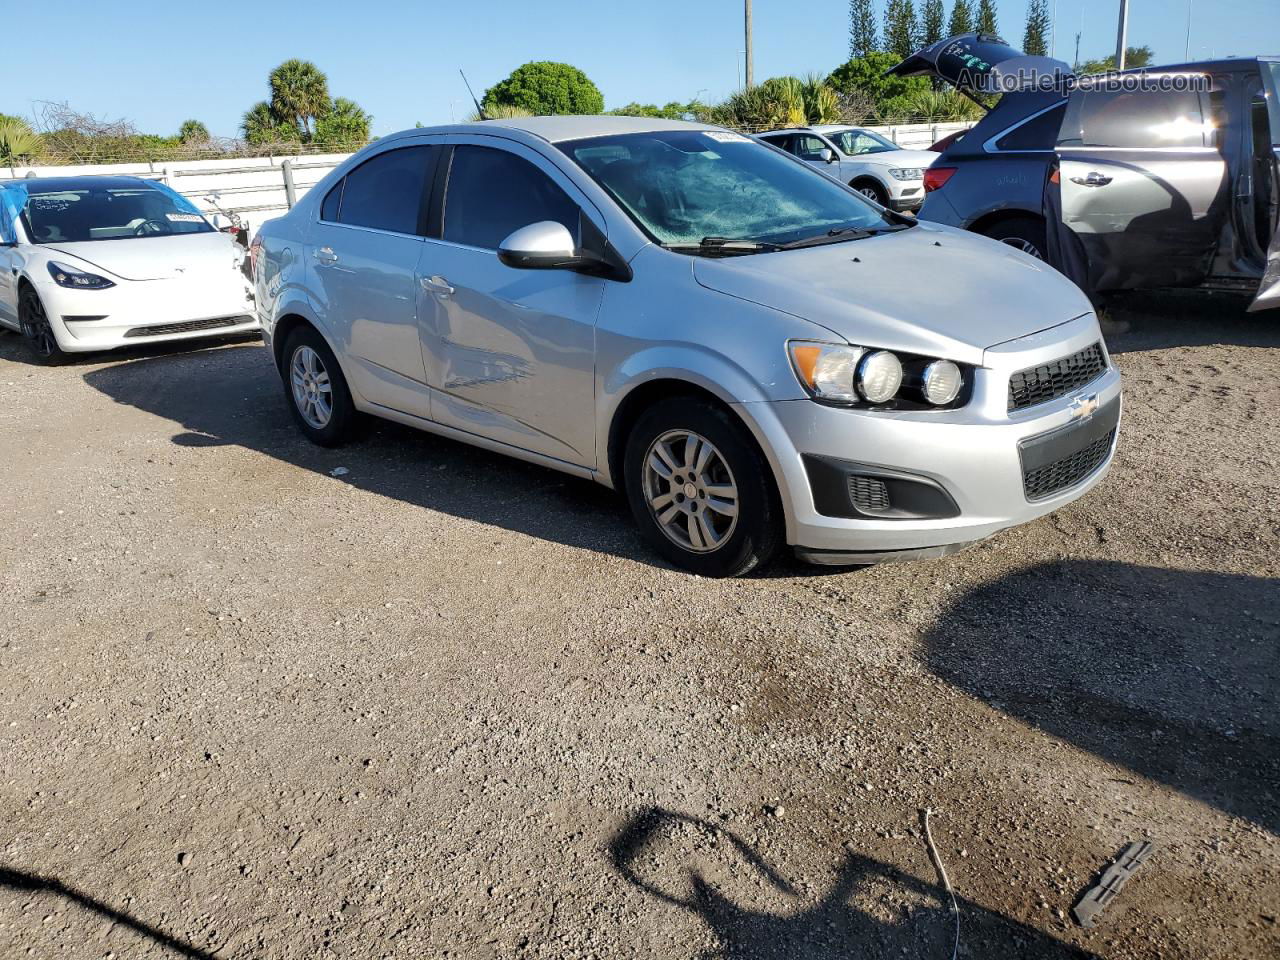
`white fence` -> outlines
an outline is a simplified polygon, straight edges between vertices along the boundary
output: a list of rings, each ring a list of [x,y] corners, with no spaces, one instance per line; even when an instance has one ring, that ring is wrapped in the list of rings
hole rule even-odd
[[[262,222],[282,214],[330,170],[351,154],[326,154],[282,157],[24,167],[0,167],[0,179],[35,177],[94,175],[128,175],[160,180],[189,198],[202,210],[212,215],[221,210],[238,214],[247,223],[251,237]],[[972,122],[941,122],[875,126],[865,128],[879,132],[906,149],[922,149],[951,133],[971,127]]]

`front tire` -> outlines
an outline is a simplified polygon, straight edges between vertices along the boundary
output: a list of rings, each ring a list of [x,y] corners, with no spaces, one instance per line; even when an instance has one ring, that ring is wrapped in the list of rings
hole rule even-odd
[[[21,332],[38,361],[46,365],[54,365],[64,362],[68,357],[59,345],[38,293],[31,286],[24,286],[19,303],[19,313]]]
[[[880,184],[873,180],[858,180],[849,184],[859,193],[883,207],[888,207],[889,203],[888,194]]]
[[[723,409],[695,398],[673,398],[657,403],[642,414],[629,435],[624,460],[625,491],[634,517],[647,542],[670,563],[707,577],[736,577],[768,564],[784,540],[781,510],[769,465],[744,427]]]
[[[285,343],[281,374],[286,397],[295,420],[302,431],[312,442],[325,447],[338,447],[351,438],[357,415],[351,395],[335,356],[322,336],[310,326],[300,326],[290,333]]]

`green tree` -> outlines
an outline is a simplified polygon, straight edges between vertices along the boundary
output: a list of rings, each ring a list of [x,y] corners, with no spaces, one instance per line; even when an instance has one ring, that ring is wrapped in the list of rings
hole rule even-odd
[[[955,0],[947,27],[948,37],[973,32],[975,19],[974,12],[971,0]]]
[[[879,40],[876,17],[873,0],[850,0],[850,59],[864,57],[879,50]]]
[[[1144,45],[1140,47],[1126,47],[1126,69],[1149,66],[1153,59],[1153,52],[1149,46]],[[1085,61],[1077,66],[1076,72],[1080,74],[1093,74],[1109,72],[1116,69],[1115,57],[1112,55],[1105,58]]]
[[[302,138],[301,133],[296,125],[279,121],[269,102],[261,101],[249,109],[242,118],[241,128],[245,140],[251,144],[258,145],[291,142],[301,142]]]
[[[873,110],[889,99],[919,91],[928,91],[931,87],[928,78],[885,76],[885,72],[898,63],[901,58],[890,52],[878,52],[864,57],[852,59],[832,72],[827,81],[839,93],[850,96],[858,95],[870,103]]]
[[[346,98],[338,97],[333,100],[330,108],[315,120],[315,142],[331,145],[354,147],[362,146],[369,141],[372,117],[355,102]]]
[[[1047,36],[1050,26],[1050,18],[1047,0],[1028,0],[1028,8],[1022,48],[1026,55],[1045,56],[1048,52]]]
[[[0,114],[0,163],[12,165],[20,161],[31,159],[40,153],[43,145],[43,139],[39,134],[34,132],[26,121],[18,117]]]
[[[609,115],[643,117],[669,119],[682,119],[689,114],[696,116],[708,110],[706,105],[695,100],[684,104],[673,101],[662,106],[633,102],[621,107],[608,111]]]
[[[208,129],[201,121],[190,119],[183,122],[178,133],[178,140],[184,144],[208,143],[211,139]]]
[[[482,101],[486,110],[501,105],[520,107],[536,115],[577,114],[601,114],[604,108],[603,96],[594,83],[578,68],[563,63],[544,61],[527,63],[517,68],[505,79],[486,91]]]
[[[269,84],[271,92],[270,107],[278,122],[296,124],[302,140],[311,140],[316,119],[331,108],[327,76],[312,62],[294,58],[283,62],[269,74]]]
[[[977,32],[985,34],[998,35],[998,26],[994,0],[979,0],[975,28]]]
[[[910,56],[918,48],[917,39],[919,32],[913,0],[889,0],[885,13],[884,40],[885,50],[896,55],[900,60]]]
[[[924,0],[921,18],[921,34],[919,41],[921,46],[928,46],[944,38],[945,14],[943,0]]]

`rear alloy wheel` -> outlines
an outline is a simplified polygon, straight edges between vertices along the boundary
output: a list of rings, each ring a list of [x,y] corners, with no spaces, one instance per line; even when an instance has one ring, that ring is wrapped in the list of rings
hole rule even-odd
[[[695,398],[674,398],[660,402],[642,414],[628,438],[624,467],[627,496],[635,519],[647,541],[670,562],[704,576],[721,577],[739,576],[767,563],[782,543],[781,511],[769,466],[744,427],[723,409]]]
[[[350,436],[357,415],[350,393],[336,359],[325,340],[312,327],[295,328],[285,343],[282,379],[294,418],[308,438],[319,445],[329,447],[341,445]]]
[[[1044,223],[1030,218],[1021,218],[1002,221],[983,231],[985,236],[1011,246],[1037,259],[1044,260],[1047,246],[1046,235],[1046,227]]]
[[[59,346],[39,296],[34,289],[26,286],[21,296],[19,313],[21,330],[29,345],[40,361],[50,365],[63,361],[67,356]]]

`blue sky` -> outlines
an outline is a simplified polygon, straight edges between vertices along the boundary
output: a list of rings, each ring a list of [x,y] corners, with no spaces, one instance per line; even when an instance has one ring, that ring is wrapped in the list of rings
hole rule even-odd
[[[306,3],[163,3],[140,8],[82,0],[62,0],[51,7],[22,0],[2,5],[10,35],[23,40],[6,44],[6,78],[0,90],[0,112],[31,115],[37,100],[67,101],[80,110],[112,118],[127,117],[145,132],[174,133],[185,118],[201,119],[216,135],[235,135],[242,112],[266,94],[266,74],[280,61],[293,56],[314,60],[329,76],[331,93],[352,98],[373,114],[376,134],[459,118],[470,108],[456,70],[464,67],[478,95],[522,62],[543,59],[567,61],[583,68],[602,90],[609,108],[627,103],[722,98],[739,84],[742,43],[741,0],[649,0],[639,3],[576,0],[436,2],[432,0],[310,0]],[[847,0],[755,0],[755,77],[831,70],[847,57]],[[1194,0],[1191,57],[1280,53],[1280,0]],[[1118,0],[1048,0],[1057,10],[1057,56],[1072,60],[1076,31],[1082,29],[1081,56],[1102,56],[1113,51]],[[1131,0],[1130,35],[1132,45],[1149,44],[1163,63],[1183,59],[1188,0]],[[998,0],[1001,33],[1016,45],[1021,40],[1027,0]]]

